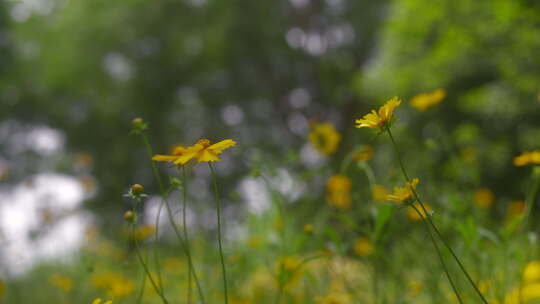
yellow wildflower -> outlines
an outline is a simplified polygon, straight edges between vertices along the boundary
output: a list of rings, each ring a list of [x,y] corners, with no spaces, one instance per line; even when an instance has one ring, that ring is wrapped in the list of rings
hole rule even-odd
[[[415,96],[411,99],[411,105],[418,110],[423,112],[436,105],[440,103],[446,96],[446,90],[442,89],[436,89],[435,91],[426,93],[422,93]]]
[[[354,246],[354,251],[357,255],[362,257],[370,255],[374,250],[375,248],[374,244],[371,241],[368,237],[363,236],[356,239]]]
[[[100,304],[102,303],[102,299],[101,298],[97,298],[91,303],[94,304]],[[104,304],[110,304],[114,303],[110,300],[103,303]]]
[[[412,206],[408,207],[407,214],[407,216],[410,220],[415,221],[419,221],[428,216],[422,207],[419,203],[414,203],[415,208],[421,213],[419,214]],[[423,204],[428,213],[432,210],[430,205],[426,203]]]
[[[54,274],[49,277],[49,282],[50,284],[59,288],[65,292],[70,292],[73,288],[73,281],[71,278],[57,274]]]
[[[421,281],[417,280],[410,280],[407,285],[408,287],[408,295],[411,297],[415,297],[421,294],[424,288],[424,287]]]
[[[367,145],[364,145],[360,147],[359,148],[354,155],[354,159],[358,161],[367,161],[373,158],[373,149],[371,146]]]
[[[119,273],[109,272],[102,272],[104,273],[99,273],[92,276],[91,281],[92,285],[98,288],[106,290],[108,297],[113,298],[121,298],[126,297],[133,293],[135,289],[135,286],[133,282]]]
[[[223,140],[217,143],[213,144],[207,139],[201,139],[194,145],[189,147],[177,146],[171,155],[156,155],[151,159],[155,161],[171,162],[177,165],[183,165],[185,164],[194,158],[197,158],[198,162],[214,162],[220,160],[219,156],[223,150],[227,149],[236,145],[236,142],[230,139]]]
[[[405,186],[406,187],[394,187],[394,193],[386,196],[386,199],[392,201],[399,202],[397,203],[405,202],[413,198],[414,193],[413,192],[416,188],[419,182],[419,178],[414,178],[411,182],[407,182]]]
[[[540,282],[540,261],[536,260],[531,262],[527,264],[523,271],[523,280],[525,283]]]
[[[316,150],[322,154],[327,156],[332,154],[336,152],[338,148],[339,143],[341,140],[341,135],[335,128],[332,124],[328,123],[323,123],[311,122],[311,130],[308,139],[312,145]]]
[[[351,180],[346,176],[338,174],[330,177],[327,183],[327,191],[328,189],[327,201],[329,204],[341,209],[349,209],[351,206]]]
[[[507,219],[513,219],[515,218],[523,215],[525,210],[525,202],[520,200],[516,201],[514,201],[510,203],[507,209]]]
[[[530,152],[525,152],[518,156],[513,159],[513,164],[518,167],[527,165],[532,164],[536,165],[540,164],[540,150],[538,149]]]
[[[483,208],[489,208],[493,204],[495,200],[495,196],[491,190],[486,188],[483,188],[478,190],[475,194],[475,203],[478,207]]]
[[[305,224],[303,228],[304,232],[309,233],[313,233],[314,229],[313,225],[309,224]]]
[[[398,97],[394,97],[389,100],[376,112],[375,110],[372,110],[371,113],[365,115],[360,119],[356,119],[356,128],[361,128],[365,127],[370,128],[379,128],[384,126],[392,118],[392,114],[395,108],[400,105],[401,101]]]
[[[379,185],[377,184],[373,186],[372,191],[372,195],[374,200],[377,201],[385,201],[388,194],[386,189],[383,185]]]
[[[521,295],[523,302],[524,303],[528,303],[529,301],[536,300],[540,299],[540,283],[533,283],[524,286],[521,291]]]

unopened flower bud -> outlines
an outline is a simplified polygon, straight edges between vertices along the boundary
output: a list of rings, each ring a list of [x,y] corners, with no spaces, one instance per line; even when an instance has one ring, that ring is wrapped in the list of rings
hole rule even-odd
[[[144,192],[144,186],[143,186],[139,184],[135,184],[131,186],[131,190],[134,195],[138,195]]]
[[[124,214],[124,220],[130,223],[133,223],[135,218],[134,213],[131,211],[126,211]]]
[[[143,119],[139,117],[135,118],[131,121],[131,123],[134,127],[135,126],[139,125],[143,123]]]

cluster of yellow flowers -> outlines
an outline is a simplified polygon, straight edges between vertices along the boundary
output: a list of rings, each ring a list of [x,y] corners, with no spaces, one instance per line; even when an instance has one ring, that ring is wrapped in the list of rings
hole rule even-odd
[[[325,123],[311,122],[311,130],[308,138],[314,149],[324,155],[328,156],[335,153],[341,140],[341,134],[337,131],[333,125],[329,123]]]
[[[446,90],[442,89],[437,89],[431,92],[419,94],[413,97],[410,102],[413,107],[423,112],[436,105],[440,103],[446,96]]]
[[[160,162],[170,162],[176,165],[183,165],[195,158],[200,162],[215,162],[220,160],[219,156],[223,150],[227,149],[236,145],[236,142],[230,139],[223,140],[217,143],[213,144],[207,139],[201,139],[194,145],[188,147],[182,146],[176,146],[171,155],[160,155],[160,154],[153,156],[152,160]]]
[[[539,151],[538,149],[530,152],[525,152],[518,156],[513,159],[513,164],[516,166],[523,166],[531,164],[536,165],[540,165],[540,149]]]
[[[352,200],[351,195],[351,180],[345,175],[338,174],[330,177],[327,183],[327,189],[328,193],[326,198],[328,203],[340,209],[350,209]]]
[[[495,301],[494,304],[511,304],[528,303],[540,299],[540,261],[531,261],[524,269],[522,275],[522,281],[521,286],[513,289],[505,296],[504,302]]]

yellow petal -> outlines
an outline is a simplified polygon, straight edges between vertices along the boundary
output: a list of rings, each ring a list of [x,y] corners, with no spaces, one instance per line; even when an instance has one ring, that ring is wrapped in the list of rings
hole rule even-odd
[[[153,161],[162,162],[171,162],[175,161],[178,157],[179,156],[171,155],[154,155],[152,158]]]
[[[102,300],[100,298],[96,298],[92,303],[93,304],[100,304]]]
[[[198,162],[211,162],[218,161],[220,160],[217,154],[213,153],[208,149],[204,149],[206,150],[201,151],[197,157],[198,158]]]
[[[216,153],[219,154],[224,150],[228,148],[232,147],[236,145],[236,143],[235,141],[230,139],[226,139],[212,145],[207,148],[207,149],[212,150]]]
[[[110,300],[104,303],[105,304],[110,304],[114,303]]]
[[[190,161],[192,159],[197,155],[198,151],[188,151],[190,152],[186,152],[182,155],[181,156],[177,156],[176,160],[174,162],[175,165],[183,165]]]

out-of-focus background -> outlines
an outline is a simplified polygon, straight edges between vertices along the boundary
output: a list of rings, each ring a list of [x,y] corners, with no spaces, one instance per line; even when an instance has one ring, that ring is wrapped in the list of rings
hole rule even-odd
[[[376,137],[373,131],[354,129],[354,120],[396,95],[404,99],[394,128],[409,169],[425,182],[433,199],[445,191],[451,195],[440,203],[461,199],[472,204],[474,190],[487,189],[495,194],[497,203],[489,212],[490,220],[504,219],[509,202],[525,199],[529,170],[514,166],[511,160],[522,152],[540,147],[540,2],[528,0],[444,0],[440,1],[408,0],[378,1],[316,0],[260,1],[244,0],[78,1],[72,0],[7,0],[0,3],[0,276],[6,281],[26,276],[35,266],[59,257],[69,261],[87,241],[89,230],[97,229],[112,239],[123,224],[122,213],[130,206],[124,195],[132,183],[144,184],[150,196],[144,210],[150,220],[156,214],[158,189],[141,138],[129,135],[132,118],[141,117],[150,124],[148,134],[155,152],[167,153],[174,144],[192,144],[201,137],[215,141],[231,137],[239,144],[226,152],[217,164],[231,239],[243,235],[242,224],[251,214],[261,214],[268,208],[269,188],[248,174],[257,168],[273,177],[278,189],[291,201],[311,204],[295,214],[304,221],[325,206],[325,182],[329,175],[338,171],[344,157],[358,144],[375,145],[374,171],[380,182],[390,187],[401,179],[388,142]],[[190,198],[203,204],[193,207],[192,222],[203,230],[213,231],[212,205],[212,191],[207,166],[190,166]],[[307,140],[313,121],[332,123],[342,135],[337,152],[330,157],[318,153]],[[408,105],[414,95],[443,88],[448,94],[439,105],[424,112]],[[365,177],[359,172],[352,187],[365,187]],[[359,203],[371,195],[368,188],[354,198]],[[161,172],[176,176],[174,168],[160,165]]]

